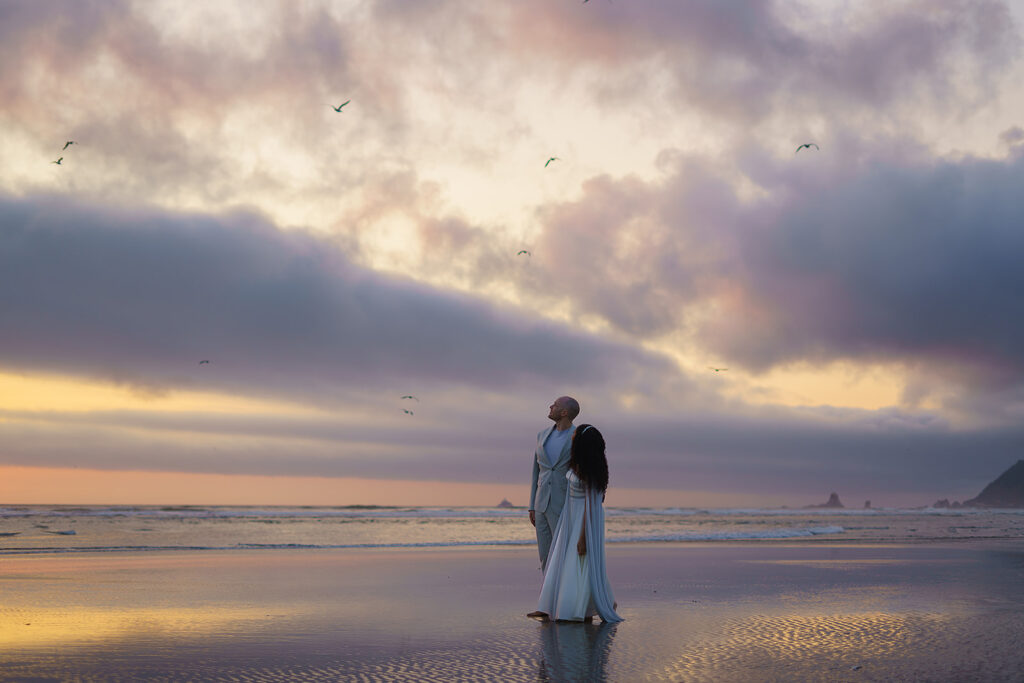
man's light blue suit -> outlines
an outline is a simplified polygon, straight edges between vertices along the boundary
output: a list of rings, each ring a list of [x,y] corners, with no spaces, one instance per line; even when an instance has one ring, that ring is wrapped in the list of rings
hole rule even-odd
[[[555,428],[554,424],[538,434],[531,480],[530,509],[535,511],[536,530],[542,569],[546,569],[547,555],[565,502],[567,487],[566,474],[570,458],[572,439],[567,439],[558,458],[552,464],[548,459],[544,446],[546,439]],[[573,425],[568,429],[576,429]]]

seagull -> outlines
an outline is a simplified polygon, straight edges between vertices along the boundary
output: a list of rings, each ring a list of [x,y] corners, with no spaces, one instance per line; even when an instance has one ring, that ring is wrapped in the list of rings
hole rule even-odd
[[[556,157],[552,157],[547,160],[545,164],[545,169],[551,162],[555,161],[560,160],[560,159]]]
[[[208,360],[202,360],[198,363],[201,365],[204,364],[208,364],[211,362]]]
[[[347,101],[335,107],[334,105],[330,105],[334,110],[335,111],[339,113],[342,113],[342,108],[348,104],[352,100],[347,100]]]
[[[531,256],[531,253],[529,251],[525,250],[521,250],[517,252],[517,257],[518,255],[522,255],[524,254],[528,256]]]
[[[813,146],[815,149],[821,151],[817,144],[813,143],[807,143],[799,145],[794,154],[798,152],[804,148],[809,148]]]
[[[726,371],[729,369],[727,368],[719,368],[711,366],[707,366],[709,370],[710,369],[716,372]]]
[[[63,156],[52,162],[50,162],[58,165],[61,165],[63,158]]]
[[[62,149],[62,151],[66,150],[70,145],[75,144],[77,144],[73,141],[69,140],[70,141],[67,141]]]
[[[418,398],[412,395],[405,395],[400,398],[402,399],[411,399],[416,401],[419,402]]]
[[[408,409],[403,409],[403,413],[407,414],[408,415],[414,415],[413,411],[407,410]]]

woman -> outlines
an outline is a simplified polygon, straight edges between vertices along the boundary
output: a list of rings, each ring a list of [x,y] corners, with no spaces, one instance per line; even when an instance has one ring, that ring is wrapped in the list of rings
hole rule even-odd
[[[608,469],[603,436],[594,426],[585,424],[577,427],[573,436],[568,473],[568,494],[551,546],[537,610],[531,616],[548,617],[555,620],[590,621],[596,613],[605,622],[623,621],[615,611],[616,604],[607,578],[605,563],[603,501],[608,482]]]

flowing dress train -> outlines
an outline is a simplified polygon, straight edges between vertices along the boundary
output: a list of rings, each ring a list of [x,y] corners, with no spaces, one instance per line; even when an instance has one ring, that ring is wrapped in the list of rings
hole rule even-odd
[[[589,490],[571,470],[566,475],[568,482],[567,496],[550,549],[537,610],[548,614],[552,620],[580,621],[598,615],[606,622],[623,621],[614,608],[614,598],[607,576],[605,561],[604,516],[601,492]],[[584,525],[586,528],[586,555],[578,556],[577,543]]]

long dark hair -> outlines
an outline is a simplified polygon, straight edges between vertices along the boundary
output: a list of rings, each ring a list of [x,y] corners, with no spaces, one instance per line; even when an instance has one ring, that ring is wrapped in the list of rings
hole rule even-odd
[[[583,424],[576,428],[572,442],[569,466],[588,488],[604,493],[608,487],[609,474],[605,450],[606,444],[602,434],[593,425]]]

